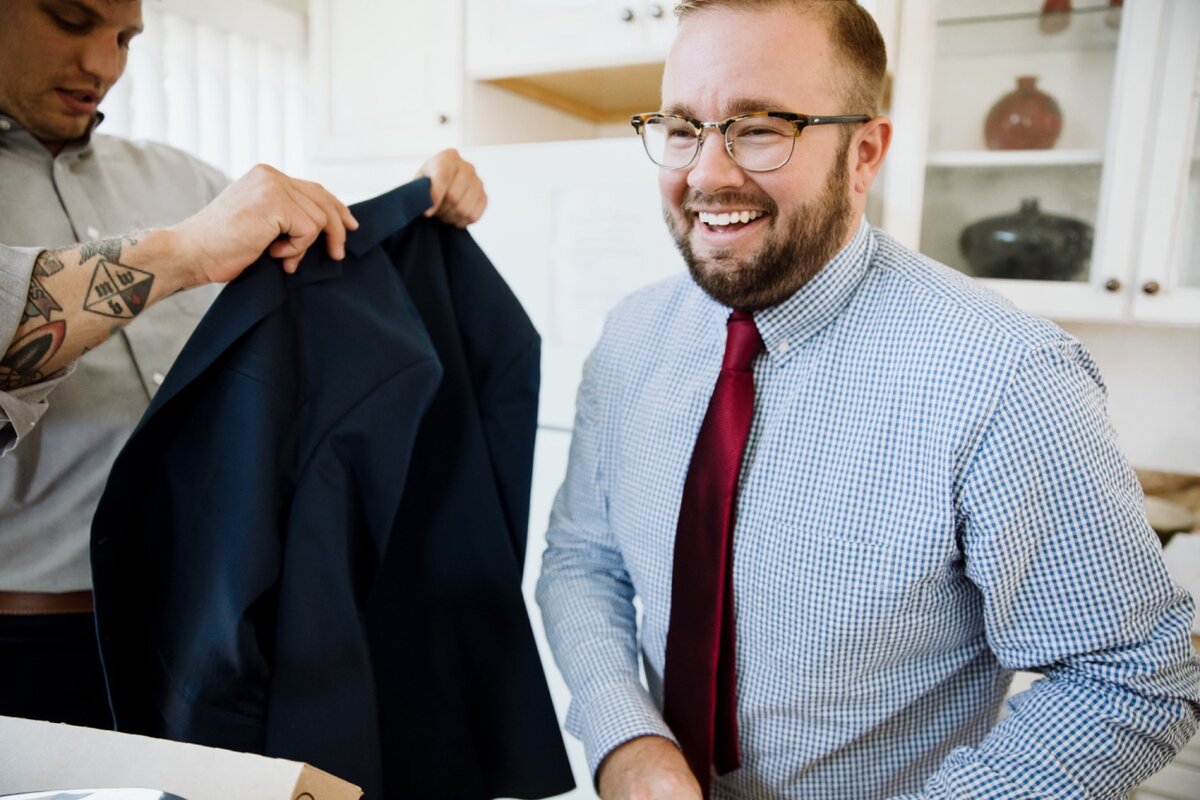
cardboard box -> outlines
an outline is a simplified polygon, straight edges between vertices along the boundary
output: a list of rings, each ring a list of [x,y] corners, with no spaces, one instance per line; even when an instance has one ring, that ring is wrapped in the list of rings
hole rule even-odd
[[[167,791],[189,800],[229,800],[234,797],[249,800],[357,800],[363,795],[360,788],[308,765],[297,762],[108,731],[0,716],[0,794],[74,788],[146,787]]]

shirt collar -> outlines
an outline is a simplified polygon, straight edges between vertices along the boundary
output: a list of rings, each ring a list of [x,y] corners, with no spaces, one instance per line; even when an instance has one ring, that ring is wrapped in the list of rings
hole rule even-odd
[[[35,148],[39,152],[49,158],[50,154],[40,142],[35,139],[19,121],[0,110],[0,144],[7,147]],[[65,144],[58,156],[87,154],[92,150],[92,136],[97,127],[104,121],[103,112],[97,112],[93,117],[88,127],[82,136]]]
[[[783,361],[798,350],[800,345],[836,319],[855,293],[865,275],[876,245],[871,227],[863,216],[851,241],[829,261],[807,284],[781,304],[754,313],[755,321],[771,360]]]

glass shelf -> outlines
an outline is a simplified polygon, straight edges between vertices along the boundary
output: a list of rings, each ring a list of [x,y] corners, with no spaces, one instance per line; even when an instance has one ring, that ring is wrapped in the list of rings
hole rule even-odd
[[[937,23],[939,55],[948,56],[1037,53],[1042,52],[1074,52],[1092,50],[1114,50],[1117,44],[1122,8],[1110,8],[1106,3],[1102,5],[1075,8],[1069,12],[1044,15],[1039,10],[1008,14],[986,14],[940,18]],[[1043,31],[1043,22],[1052,22],[1063,28],[1052,32]]]
[[[1068,166],[1093,166],[1102,164],[1104,156],[1102,151],[1095,149],[1046,149],[1040,150],[993,151],[989,150],[944,150],[930,153],[927,163],[930,168],[1038,168]]]
[[[1038,19],[1042,16],[1040,0],[1029,0],[1019,3],[1008,2],[1009,7],[1016,7],[1016,10],[997,14],[995,1],[983,3],[964,0],[943,0],[939,7],[938,25],[949,25],[982,23],[1017,20]],[[1075,16],[1111,10],[1107,0],[1072,0],[1071,11],[1062,12],[1062,16]]]

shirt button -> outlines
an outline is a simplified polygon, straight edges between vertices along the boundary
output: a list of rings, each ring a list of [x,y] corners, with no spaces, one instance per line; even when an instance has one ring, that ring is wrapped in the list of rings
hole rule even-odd
[[[91,239],[97,239],[100,237],[100,233],[98,229],[94,227],[90,226],[86,229],[87,236]]]
[[[165,378],[164,374],[156,371],[152,375],[152,379],[156,386],[161,386]]]
[[[0,130],[7,131],[11,129],[11,123],[7,120],[0,120]]]
[[[790,345],[788,340],[784,339],[779,342],[776,349],[781,354],[785,354],[790,350]]]

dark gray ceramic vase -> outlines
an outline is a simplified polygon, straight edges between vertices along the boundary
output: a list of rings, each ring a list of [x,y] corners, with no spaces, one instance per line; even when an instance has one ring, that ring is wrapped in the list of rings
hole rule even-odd
[[[982,219],[969,225],[960,233],[959,246],[970,267],[971,274],[977,277],[994,278],[1068,281],[1082,278],[1092,250],[1093,228],[1081,220],[1040,212],[1038,199],[1023,199],[1019,212]]]

